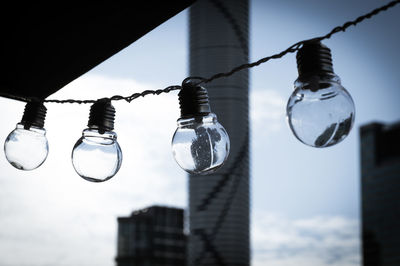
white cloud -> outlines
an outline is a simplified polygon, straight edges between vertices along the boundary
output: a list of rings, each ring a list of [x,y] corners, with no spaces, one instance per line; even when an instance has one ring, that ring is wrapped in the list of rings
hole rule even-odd
[[[73,145],[81,135],[82,130],[86,127],[90,105],[46,104],[48,111],[45,128],[49,142],[50,150],[47,160],[41,167],[33,171],[19,171],[10,166],[3,155],[0,161],[1,172],[0,179],[0,265],[97,265],[101,266],[114,265],[114,258],[116,254],[116,217],[129,215],[132,210],[154,204],[186,207],[186,175],[176,164],[171,154],[170,143],[179,113],[179,107],[176,92],[158,96],[148,96],[136,100],[129,104],[123,101],[113,103],[116,109],[116,120],[115,127],[124,157],[121,169],[111,180],[101,184],[90,183],[80,178],[73,169],[70,158]],[[109,78],[101,76],[86,75],[71,83],[51,98],[66,99],[70,98],[87,99],[94,99],[117,94],[126,96],[144,90],[163,88],[158,84],[141,84],[133,80]],[[21,118],[24,104],[2,98],[0,108],[1,120],[4,126],[0,130],[0,139],[4,139]]]
[[[272,132],[276,132],[280,130],[285,124],[286,100],[275,90],[252,90],[250,96],[250,104],[251,108],[250,113],[251,122],[252,122],[253,131],[264,136]]]
[[[252,237],[253,259],[253,266],[292,266],[296,265],[319,266],[329,265],[342,266],[351,266],[360,265],[360,254],[359,225],[358,220],[337,216],[320,216],[302,219],[291,220],[281,215],[261,213],[254,216],[253,220]]]

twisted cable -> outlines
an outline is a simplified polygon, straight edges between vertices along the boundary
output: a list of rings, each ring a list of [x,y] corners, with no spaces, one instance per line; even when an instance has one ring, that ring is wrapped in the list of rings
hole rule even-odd
[[[228,77],[242,70],[251,68],[267,62],[273,59],[279,59],[290,53],[294,53],[300,49],[304,43],[311,41],[320,41],[331,38],[335,33],[344,32],[351,26],[355,26],[360,23],[375,16],[384,11],[386,11],[400,3],[400,0],[394,0],[359,17],[351,21],[346,22],[342,25],[334,28],[328,33],[322,36],[297,42],[281,52],[262,58],[252,63],[246,63],[238,66],[227,72],[223,72],[215,74],[208,78],[195,78],[200,80],[195,84],[198,85],[207,83],[223,77]],[[138,98],[150,95],[156,95],[182,89],[182,87],[178,85],[173,85],[164,89],[152,90],[146,90],[140,93],[135,93],[129,96],[125,96],[116,95],[108,98],[114,101],[124,100],[129,103]],[[69,99],[65,100],[50,99],[42,101],[46,103],[54,103],[63,104],[68,103],[72,104],[74,103],[81,104],[92,104],[96,102],[96,100],[83,100]],[[220,2],[216,0],[212,0],[218,9],[223,10]],[[223,12],[230,23],[232,23],[230,18],[229,12]],[[232,26],[235,31],[238,31],[234,24]],[[192,79],[189,77],[184,80]]]

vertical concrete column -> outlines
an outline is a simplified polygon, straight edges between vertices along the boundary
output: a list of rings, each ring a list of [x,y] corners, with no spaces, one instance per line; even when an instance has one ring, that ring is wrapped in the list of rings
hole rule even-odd
[[[228,78],[223,78],[203,85],[208,90],[212,112],[216,114],[220,123],[224,126],[230,136],[231,148],[229,159],[224,166],[214,174],[206,176],[190,175],[189,180],[189,219],[190,233],[188,251],[188,258],[190,266],[211,265],[250,265],[249,208],[249,167],[248,70],[243,70]],[[199,0],[190,8],[190,76],[209,77],[215,73],[228,71],[241,64],[248,62],[248,51],[249,5],[248,0]]]

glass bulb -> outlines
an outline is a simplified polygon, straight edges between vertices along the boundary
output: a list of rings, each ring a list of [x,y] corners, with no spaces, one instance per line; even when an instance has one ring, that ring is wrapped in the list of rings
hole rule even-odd
[[[33,126],[26,130],[23,123],[18,123],[13,131],[7,137],[4,145],[4,149],[5,155],[9,163],[18,169],[23,170],[32,170],[38,168],[46,159],[49,151],[47,138],[46,137],[46,129]]]
[[[228,156],[230,148],[230,142],[228,134],[220,123],[218,123],[216,115],[212,113],[205,116],[201,116],[190,118],[182,118],[177,121],[178,127],[174,134],[172,141],[172,147],[173,155],[177,163],[186,171],[192,174],[208,174],[213,172],[223,165]]]
[[[82,136],[76,143],[72,152],[72,161],[75,171],[85,180],[93,182],[102,182],[110,179],[117,173],[120,168],[122,161],[122,152],[118,143],[116,133],[112,131],[107,131],[102,135],[98,130],[89,128],[82,131]]]
[[[355,111],[354,103],[349,93],[341,86],[340,79],[336,74],[329,74],[327,75],[314,75],[305,80],[300,81],[298,78],[295,82],[295,90],[289,99],[287,106],[287,116],[289,125],[297,139],[310,146],[317,147],[328,147],[336,144],[343,140],[349,133],[354,123]]]

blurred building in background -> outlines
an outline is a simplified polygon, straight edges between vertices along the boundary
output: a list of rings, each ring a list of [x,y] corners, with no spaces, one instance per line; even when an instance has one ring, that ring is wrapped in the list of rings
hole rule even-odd
[[[361,144],[361,196],[362,218],[362,250],[363,266],[391,266],[400,265],[400,122],[392,125],[385,125],[378,123],[374,123],[363,126],[360,130]]]
[[[248,266],[250,262],[249,209],[250,198],[249,185],[249,93],[248,70],[243,70],[227,78],[222,78],[202,85],[208,90],[211,111],[217,115],[219,121],[225,128],[230,138],[231,146],[229,158],[223,167],[213,174],[207,175],[191,175],[189,179],[189,223],[190,231],[188,247],[188,262],[190,266],[216,266],[227,265]],[[229,71],[235,67],[248,62],[249,52],[248,44],[249,28],[249,0],[198,0],[190,8],[189,20],[190,76],[209,78],[213,74]]]
[[[118,217],[118,226],[117,255],[116,259],[117,266],[182,266],[186,265],[186,237],[183,229],[184,213],[184,209],[156,206],[151,207],[133,212],[130,217]]]

